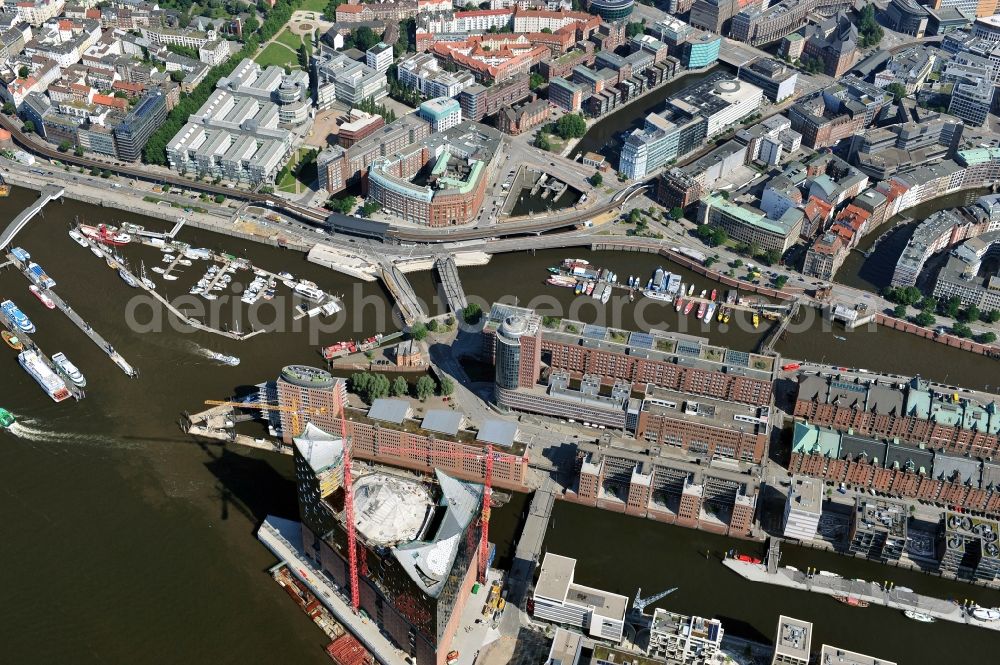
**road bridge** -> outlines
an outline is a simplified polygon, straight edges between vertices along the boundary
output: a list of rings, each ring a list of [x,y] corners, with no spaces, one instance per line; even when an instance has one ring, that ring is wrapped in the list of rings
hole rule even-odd
[[[61,187],[53,185],[47,185],[42,189],[40,198],[19,214],[7,227],[0,236],[0,250],[4,249],[11,243],[13,239],[27,224],[32,219],[52,200],[62,197],[65,190]]]
[[[424,318],[423,310],[415,293],[405,274],[393,263],[384,257],[380,255],[379,275],[393,298],[400,312],[401,317],[407,326],[411,326]]]
[[[515,607],[522,608],[527,592],[540,558],[543,544],[559,487],[550,475],[534,493],[529,509],[529,513],[517,544],[508,582],[508,596],[507,601]]]
[[[467,307],[468,301],[460,280],[455,260],[453,256],[449,254],[436,260],[434,264],[443,288],[446,301],[456,315]]]

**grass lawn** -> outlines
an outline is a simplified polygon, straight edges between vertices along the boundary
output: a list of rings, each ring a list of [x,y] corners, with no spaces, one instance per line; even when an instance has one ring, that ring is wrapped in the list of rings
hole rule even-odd
[[[277,36],[276,41],[289,47],[297,52],[302,43],[300,36],[291,33],[287,27]]]
[[[298,58],[297,53],[278,43],[271,43],[266,47],[256,56],[255,61],[263,67],[274,65],[283,67],[289,65],[298,68]]]
[[[300,148],[290,159],[288,169],[277,182],[277,189],[289,193],[299,193],[307,188],[317,177],[315,163],[316,155],[311,153],[309,148]],[[310,159],[305,159],[308,155]]]
[[[305,0],[298,9],[306,11],[312,11],[321,13],[324,12],[329,3],[329,0]]]

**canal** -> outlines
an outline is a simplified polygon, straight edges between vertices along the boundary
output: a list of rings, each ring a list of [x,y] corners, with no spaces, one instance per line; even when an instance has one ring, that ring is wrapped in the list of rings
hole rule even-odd
[[[29,295],[25,279],[9,269],[0,271],[0,297],[14,299],[39,326],[35,339],[46,353],[64,351],[88,378],[86,400],[54,405],[19,367],[9,349],[0,384],[0,405],[19,416],[21,436],[0,435],[0,486],[5,494],[0,513],[10,534],[3,565],[5,658],[6,662],[159,663],[164,653],[181,662],[260,662],[262,652],[292,663],[326,663],[322,636],[264,573],[274,560],[253,534],[265,515],[298,516],[291,458],[187,438],[177,426],[182,412],[199,410],[204,399],[220,399],[274,377],[286,363],[320,364],[319,345],[394,330],[383,289],[309,264],[300,253],[257,245],[192,228],[182,230],[179,240],[244,256],[274,272],[286,270],[343,296],[346,312],[329,325],[310,318],[296,327],[282,298],[247,313],[234,304],[204,314],[247,329],[278,323],[283,332],[266,333],[240,343],[208,333],[179,333],[168,322],[150,329],[147,303],[99,259],[70,240],[65,231],[77,216],[86,222],[132,222],[159,229],[165,224],[125,212],[70,202],[50,204],[16,239],[59,284],[55,290],[142,372],[139,380],[129,380],[58,311],[49,311]],[[777,610],[808,619],[814,602],[845,647],[865,648],[869,642],[847,639],[874,614],[892,630],[910,628],[883,610],[852,610],[767,589],[748,589],[742,581],[699,553],[726,549],[726,542],[701,533],[559,504],[548,548],[581,558],[580,580],[632,595],[640,582],[648,594],[684,575],[674,608],[735,617],[770,638]],[[653,255],[580,250],[499,255],[489,267],[462,268],[465,290],[486,304],[498,299],[550,308],[552,313],[613,326],[680,329],[744,351],[753,348],[763,331],[693,325],[666,307],[617,297],[606,306],[545,284],[545,268],[572,254],[618,272],[647,278],[659,264],[708,290],[712,284]],[[854,347],[852,332],[835,362],[875,369],[903,358],[911,373],[962,373],[951,381],[973,384],[996,372],[994,362],[967,355],[946,356],[944,348],[911,336],[877,338]],[[506,562],[526,504],[520,495],[494,514],[491,534]],[[0,225],[6,224],[37,195],[17,188],[0,207]],[[176,282],[157,281],[167,296],[181,296],[202,271],[195,265]],[[410,275],[418,294],[433,307],[436,291],[431,272]],[[122,252],[131,265],[154,265],[157,253],[131,245]],[[208,350],[241,356],[239,367],[218,366],[204,356]],[[819,346],[841,347],[807,328],[782,344],[810,338]],[[941,635],[975,644],[979,636],[943,625]],[[882,353],[870,359],[862,354],[865,344]],[[823,567],[856,564],[838,558]],[[920,590],[920,580],[905,585]]]
[[[1000,640],[995,632],[940,621],[930,626],[909,620],[898,611],[882,607],[850,608],[825,596],[746,581],[720,564],[721,555],[732,548],[759,556],[764,553],[760,545],[568,503],[557,501],[542,550],[578,559],[574,578],[578,583],[633,597],[640,586],[645,597],[676,586],[678,590],[646,610],[659,606],[681,613],[720,618],[727,632],[771,644],[780,614],[814,622],[813,651],[824,643],[896,661],[901,665],[939,665],[943,663],[993,662],[993,658],[984,655],[982,661],[959,655],[994,653]],[[1000,604],[1000,593],[913,572],[801,547],[782,547],[782,564],[804,569],[810,565],[848,577],[880,582],[890,580],[924,594],[946,598],[971,599],[990,607]]]
[[[588,152],[595,152],[609,158],[613,167],[617,168],[624,135],[644,126],[644,120],[649,113],[658,112],[664,109],[666,99],[680,90],[693,85],[717,71],[713,68],[706,71],[686,74],[675,78],[637,100],[624,106],[594,123],[573,149],[570,156],[575,159],[579,155]]]

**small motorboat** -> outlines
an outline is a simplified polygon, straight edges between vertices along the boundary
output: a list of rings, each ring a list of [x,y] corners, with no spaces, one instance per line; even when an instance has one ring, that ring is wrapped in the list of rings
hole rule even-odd
[[[23,344],[16,335],[6,330],[1,332],[0,331],[0,336],[7,345],[12,349],[18,351],[24,350]]]
[[[126,271],[124,267],[120,267],[118,272],[121,279],[129,286],[133,288],[138,288],[138,283],[134,277],[130,273]]]
[[[987,622],[994,622],[1000,620],[1000,609],[996,608],[992,608],[974,607],[971,612],[972,617],[980,621]]]
[[[833,598],[837,601],[852,607],[857,607],[864,608],[868,607],[870,603],[867,601],[854,596],[840,595],[834,595]]]
[[[69,235],[76,243],[82,247],[89,247],[89,244],[82,234],[73,229],[69,231]]]
[[[793,371],[797,370],[802,366],[798,363],[789,363],[782,366],[781,369],[784,371]]]
[[[152,268],[152,271],[159,274],[163,274],[165,273],[165,269],[161,267],[157,266],[156,266]]]
[[[912,610],[906,610],[903,612],[906,617],[919,622],[926,623],[933,623],[937,620],[933,616],[920,612]]]
[[[91,245],[90,247],[90,251],[97,257],[103,257],[103,253],[99,247],[95,245]]]
[[[735,558],[739,561],[754,564],[762,564],[762,560],[758,558],[745,554],[737,554]]]
[[[176,258],[176,256],[168,253],[169,254],[164,254],[163,258],[162,256],[162,261],[166,263],[170,263],[174,261]]]
[[[164,273],[163,278],[168,281],[174,281],[178,279],[177,275],[172,274],[168,274]]]

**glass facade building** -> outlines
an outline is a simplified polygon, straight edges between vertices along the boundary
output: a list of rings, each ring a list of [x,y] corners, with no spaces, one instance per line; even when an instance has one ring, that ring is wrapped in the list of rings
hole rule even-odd
[[[598,15],[605,21],[615,21],[623,19],[629,16],[632,12],[634,8],[634,0],[591,0],[588,6],[589,11]]]

